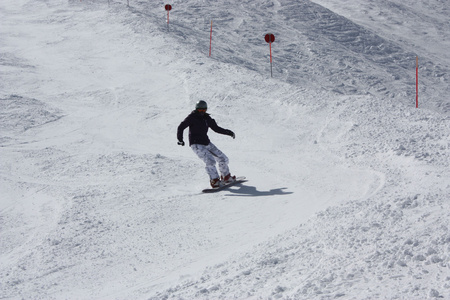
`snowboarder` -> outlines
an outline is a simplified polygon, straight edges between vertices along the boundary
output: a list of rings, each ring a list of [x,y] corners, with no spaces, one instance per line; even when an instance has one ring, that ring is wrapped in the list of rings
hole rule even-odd
[[[209,128],[218,133],[231,136],[234,140],[235,136],[233,131],[219,127],[214,119],[207,112],[207,103],[201,100],[196,103],[195,109],[182,121],[178,127],[177,132],[178,145],[184,146],[183,133],[186,128],[189,127],[189,143],[191,148],[198,157],[206,163],[206,167],[205,168],[210,178],[210,183],[213,188],[219,187],[223,184],[227,184],[236,181],[236,176],[231,176],[228,165],[229,161],[228,157],[213,144],[209,139],[207,133]],[[218,163],[221,176],[219,179],[219,174],[216,168],[216,161]]]

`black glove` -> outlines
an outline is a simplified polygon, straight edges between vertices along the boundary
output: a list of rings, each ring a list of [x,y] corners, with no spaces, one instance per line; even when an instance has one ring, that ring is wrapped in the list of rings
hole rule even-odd
[[[178,143],[177,144],[182,146],[186,146],[185,145],[184,141],[178,141]]]
[[[227,130],[227,135],[231,136],[234,140],[235,138],[235,133],[233,131],[229,130]]]

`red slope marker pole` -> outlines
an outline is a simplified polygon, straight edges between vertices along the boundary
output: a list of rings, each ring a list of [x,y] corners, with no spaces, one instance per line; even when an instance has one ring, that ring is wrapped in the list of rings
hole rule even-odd
[[[270,53],[270,61],[271,73],[271,77],[273,77],[272,68],[272,57],[271,44],[272,44],[270,41],[269,45]]]
[[[210,45],[209,52],[209,56],[211,56],[211,52],[212,40],[212,28],[213,22],[211,19],[211,23],[210,36]]]
[[[167,12],[167,26],[169,30],[169,12],[172,8],[172,6],[168,4],[166,6],[165,4],[165,9]]]
[[[416,108],[418,108],[418,56],[416,56]]]
[[[265,35],[265,40],[268,44],[269,42],[270,56],[270,61],[271,73],[271,77],[273,77],[272,68],[272,56],[271,45],[275,40],[275,36],[273,34],[269,33]]]

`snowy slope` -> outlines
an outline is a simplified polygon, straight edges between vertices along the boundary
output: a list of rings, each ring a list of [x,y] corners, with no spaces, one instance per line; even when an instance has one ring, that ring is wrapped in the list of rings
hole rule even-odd
[[[178,4],[172,15],[172,33],[182,41],[195,45],[200,52],[208,53],[210,19],[214,20],[214,58],[264,73],[268,71],[267,60],[268,53],[267,44],[261,42],[264,35],[269,32],[274,34],[277,42],[274,46],[274,70],[276,77],[295,85],[321,88],[341,94],[373,95],[394,97],[405,105],[414,105],[415,89],[415,66],[416,56],[420,56],[422,106],[448,112],[449,101],[434,100],[437,95],[441,99],[449,95],[448,72],[450,65],[447,52],[449,28],[448,9],[438,0],[434,6],[428,5],[420,15],[416,4],[400,5],[388,2],[377,4],[365,4],[361,2],[352,5],[346,2],[335,6],[343,8],[350,7],[346,18],[310,1],[249,1],[236,2],[232,1],[211,5],[203,1],[191,1]],[[359,19],[353,11],[364,11],[369,21],[381,14],[386,17],[376,22],[365,22],[371,27],[365,27],[356,23]],[[403,17],[405,25],[399,30],[393,26]],[[405,41],[397,35],[412,37]],[[431,14],[429,6],[438,13]],[[433,38],[429,38],[430,32],[434,32]],[[431,43],[430,51],[425,52]],[[410,27],[410,23],[419,25]],[[412,27],[414,31],[407,31]]]
[[[300,1],[221,1],[212,5],[200,0],[174,2],[168,27],[162,2],[131,2],[129,7],[118,1],[5,1],[0,4],[1,119],[0,124],[0,298],[15,299],[215,299],[246,298],[323,299],[334,298],[353,299],[450,297],[450,248],[449,99],[448,4],[439,0],[423,2],[363,1],[356,3],[342,0]],[[201,195],[199,191],[209,183],[202,165],[189,148],[176,146],[175,128],[200,98],[209,102],[210,112],[221,126],[234,130],[237,140],[211,133],[212,140],[230,157],[232,173],[248,176],[249,182],[218,194]],[[274,32],[274,78],[270,78],[268,47],[263,38],[266,32]],[[420,56],[420,109],[415,109],[415,55]],[[212,57],[208,57],[211,18],[214,31]]]

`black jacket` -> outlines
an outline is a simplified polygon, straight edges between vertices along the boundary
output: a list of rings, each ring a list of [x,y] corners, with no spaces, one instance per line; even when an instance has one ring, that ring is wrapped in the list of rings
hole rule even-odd
[[[210,141],[207,135],[208,129],[209,128],[216,132],[221,134],[233,136],[233,132],[227,129],[218,126],[216,122],[210,115],[206,113],[202,114],[194,110],[182,121],[178,127],[177,132],[177,138],[179,142],[183,141],[183,133],[186,128],[189,127],[189,145],[196,144],[209,145]]]

